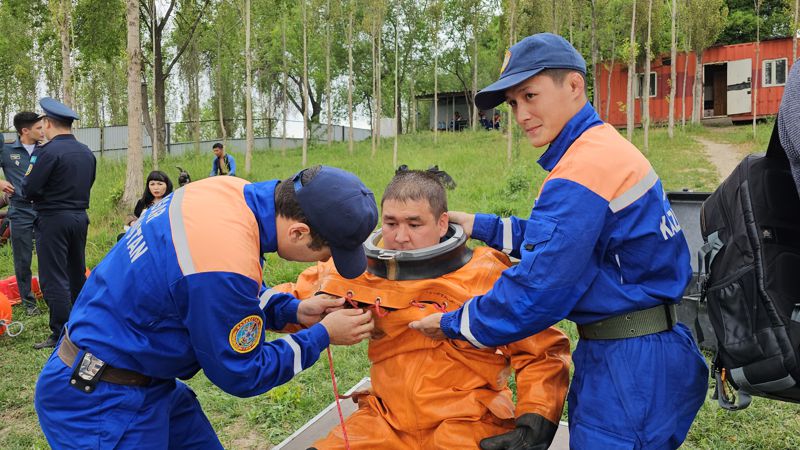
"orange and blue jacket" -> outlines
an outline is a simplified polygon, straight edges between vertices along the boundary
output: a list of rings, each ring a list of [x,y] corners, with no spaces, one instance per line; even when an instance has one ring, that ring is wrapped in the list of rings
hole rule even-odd
[[[81,349],[92,353],[111,366],[131,370],[158,379],[189,378],[202,368],[212,382],[228,393],[239,396],[254,396],[286,382],[299,372],[312,365],[330,341],[325,328],[319,324],[271,342],[264,342],[263,329],[281,329],[296,320],[298,300],[286,294],[272,295],[262,287],[263,253],[277,251],[274,204],[274,191],[277,181],[253,183],[234,177],[214,177],[188,184],[147,210],[92,272],[76,301],[67,326],[71,340]]]
[[[525,413],[536,413],[555,423],[560,419],[569,382],[570,349],[567,337],[556,328],[547,328],[538,334],[507,345],[495,348],[477,349],[465,342],[457,340],[434,341],[407,327],[409,323],[445,309],[452,311],[477,294],[486,291],[510,264],[507,256],[486,246],[475,249],[471,260],[459,269],[433,279],[393,281],[366,273],[353,280],[344,279],[336,271],[331,261],[320,263],[304,271],[295,283],[276,286],[276,290],[290,292],[297,298],[309,298],[319,291],[342,297],[350,292],[354,300],[378,309],[378,313],[374,314],[376,330],[368,346],[372,392],[367,401],[372,409],[382,416],[396,430],[411,432],[435,428],[446,420],[466,420],[479,421],[489,415],[501,420],[511,420]],[[507,383],[512,367],[516,374],[517,402],[515,407]],[[380,306],[374,305],[379,297]]]
[[[477,347],[489,347],[515,341],[544,329],[565,318],[580,324],[595,322],[615,315],[679,301],[691,277],[690,257],[686,240],[673,212],[659,177],[643,154],[611,126],[602,122],[588,102],[569,122],[537,162],[549,172],[528,218],[504,218],[483,214],[476,215],[472,236],[521,260],[519,264],[505,271],[489,291],[468,301],[462,309],[443,315],[441,326],[447,337],[467,340]]]

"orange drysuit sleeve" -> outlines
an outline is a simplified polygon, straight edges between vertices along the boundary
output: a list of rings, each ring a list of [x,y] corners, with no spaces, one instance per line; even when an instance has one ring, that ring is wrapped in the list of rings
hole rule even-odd
[[[569,369],[571,361],[569,339],[558,329],[550,327],[530,337],[499,348],[502,352],[510,357],[512,367],[515,371],[517,390],[517,404],[515,413],[516,417],[529,413],[538,414],[557,424],[560,419],[569,384]]]
[[[289,282],[272,287],[275,291],[290,293],[296,298],[302,300],[309,298],[315,295],[318,290],[321,277],[330,271],[322,263],[318,263],[309,267],[302,272],[298,277],[295,283]],[[288,324],[285,328],[278,331],[286,333],[293,333],[298,331],[303,328],[300,324]]]

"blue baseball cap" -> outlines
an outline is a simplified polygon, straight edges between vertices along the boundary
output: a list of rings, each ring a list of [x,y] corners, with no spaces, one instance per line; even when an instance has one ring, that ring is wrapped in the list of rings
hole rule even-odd
[[[475,102],[479,109],[492,109],[505,101],[505,91],[536,75],[546,69],[573,69],[586,75],[586,64],[584,59],[578,51],[563,37],[550,33],[539,33],[525,38],[506,51],[499,79],[476,94]]]
[[[62,103],[50,97],[43,97],[39,102],[43,112],[39,117],[51,117],[60,121],[70,123],[74,120],[80,120],[76,112]]]
[[[301,180],[304,169],[297,173],[292,179],[297,200],[311,228],[328,242],[336,269],[344,277],[350,279],[358,277],[366,270],[367,261],[363,244],[375,228],[378,221],[378,212],[374,195],[356,176],[349,172],[331,166],[322,166],[320,172],[304,185]]]

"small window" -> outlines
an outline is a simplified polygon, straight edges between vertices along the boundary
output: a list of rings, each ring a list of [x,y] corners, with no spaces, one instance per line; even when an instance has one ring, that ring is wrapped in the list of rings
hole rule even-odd
[[[787,61],[786,57],[781,59],[767,60],[763,61],[763,71],[762,69],[763,77],[762,84],[764,87],[779,86],[785,85],[787,74]]]
[[[641,98],[643,93],[644,85],[644,74],[637,74],[636,81],[635,91],[636,95],[635,98]],[[656,97],[657,93],[657,85],[656,83],[657,77],[655,72],[650,72],[650,85],[649,87],[650,93],[649,97]]]

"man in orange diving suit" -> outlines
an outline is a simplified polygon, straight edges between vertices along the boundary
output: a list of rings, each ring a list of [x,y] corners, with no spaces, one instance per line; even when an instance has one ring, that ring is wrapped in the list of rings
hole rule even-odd
[[[408,323],[433,313],[457,309],[466,301],[490,288],[510,262],[506,255],[489,247],[467,248],[463,230],[448,225],[446,192],[434,175],[420,171],[399,172],[386,188],[382,201],[382,228],[367,241],[368,271],[356,279],[348,280],[339,275],[331,261],[320,263],[304,271],[295,283],[284,284],[274,289],[291,292],[300,300],[321,292],[350,299],[353,306],[373,308],[376,323],[367,353],[371,362],[371,392],[358,396],[359,409],[344,422],[352,450],[383,449],[484,449],[546,449],[554,437],[562,410],[569,381],[569,341],[563,333],[552,327],[531,337],[502,347],[477,349],[464,340],[434,341],[409,328]],[[314,444],[314,448],[324,450],[345,448],[341,426],[337,426],[323,439]],[[508,382],[512,367],[516,373],[517,401],[514,406]]]

